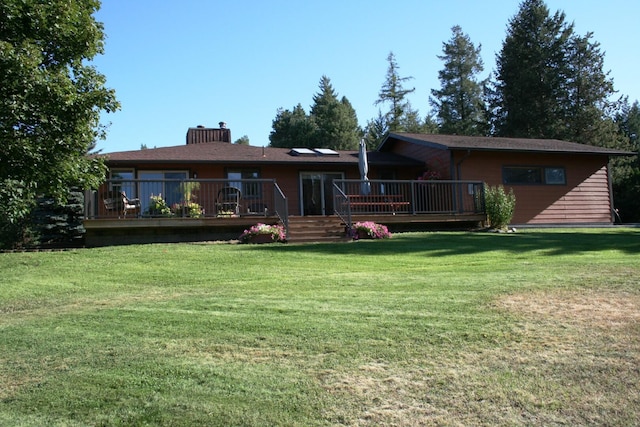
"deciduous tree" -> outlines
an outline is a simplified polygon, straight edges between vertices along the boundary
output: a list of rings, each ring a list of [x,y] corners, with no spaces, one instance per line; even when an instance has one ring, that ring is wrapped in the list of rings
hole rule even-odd
[[[317,127],[313,119],[307,115],[301,104],[297,104],[292,111],[288,110],[279,109],[275,118],[272,122],[272,130],[269,136],[270,146],[275,147],[289,148],[298,147],[313,147],[315,134]]]
[[[105,87],[106,79],[90,62],[97,54],[103,53],[103,27],[93,16],[101,4],[96,0],[68,1],[64,0],[3,0],[0,4],[0,189],[0,219],[6,224],[17,223],[26,217],[38,194],[45,194],[63,201],[70,186],[95,187],[104,179],[105,170],[100,160],[86,155],[97,139],[105,137],[105,128],[99,124],[101,111],[111,112],[119,108],[114,91]]]

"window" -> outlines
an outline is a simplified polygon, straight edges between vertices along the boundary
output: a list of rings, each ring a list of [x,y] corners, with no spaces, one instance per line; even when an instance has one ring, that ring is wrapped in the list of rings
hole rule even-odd
[[[227,179],[231,180],[230,186],[240,189],[242,193],[242,197],[246,199],[257,198],[261,198],[261,186],[259,182],[254,183],[248,182],[243,180],[259,179],[260,177],[259,171],[255,169],[240,169],[236,170],[227,170]]]
[[[110,173],[110,177],[111,181],[109,190],[118,193],[124,191],[128,198],[136,198],[137,194],[135,182],[133,181],[135,177],[133,169],[113,169]]]
[[[139,176],[140,196],[143,212],[148,208],[149,200],[152,195],[156,196],[161,194],[168,206],[170,206],[181,201],[183,196],[180,186],[181,181],[188,178],[188,171],[139,171]]]
[[[554,185],[562,185],[566,184],[565,169],[561,167],[520,166],[509,166],[503,168],[503,184],[509,184]]]

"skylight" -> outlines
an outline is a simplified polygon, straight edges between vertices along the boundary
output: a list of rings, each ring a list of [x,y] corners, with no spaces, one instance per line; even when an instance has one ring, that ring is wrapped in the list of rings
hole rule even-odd
[[[316,154],[317,153],[307,148],[293,148],[290,150],[290,154],[296,156],[315,156]]]
[[[318,154],[326,156],[337,156],[340,154],[336,151],[331,149],[325,148],[316,148],[314,149]]]
[[[326,148],[316,148],[312,149],[306,148],[292,148],[289,152],[290,155],[295,156],[339,156],[338,152],[334,150]]]

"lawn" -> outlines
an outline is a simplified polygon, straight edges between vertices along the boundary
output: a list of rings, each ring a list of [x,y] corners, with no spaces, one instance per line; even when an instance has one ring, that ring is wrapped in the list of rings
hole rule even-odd
[[[54,252],[0,253],[0,425],[35,426],[144,426],[238,426],[591,425],[632,426],[640,423],[640,229],[569,229],[525,231],[512,234],[474,233],[399,233],[389,240],[297,245],[156,244]]]

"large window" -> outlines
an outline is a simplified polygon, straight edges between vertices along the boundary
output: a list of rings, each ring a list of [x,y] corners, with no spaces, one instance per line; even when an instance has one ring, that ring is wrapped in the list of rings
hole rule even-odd
[[[118,193],[124,191],[128,198],[136,198],[137,194],[135,182],[133,181],[135,177],[133,169],[113,169],[110,173],[110,186],[109,190]]]
[[[521,166],[505,166],[503,169],[503,184],[539,185],[565,185],[566,183],[565,169],[561,167]]]
[[[183,193],[180,189],[180,182],[188,178],[188,171],[139,171],[138,175],[140,180],[139,184],[140,188],[139,192],[143,211],[147,210],[151,195],[157,196],[161,194],[168,206],[170,206],[181,201],[183,197]]]
[[[260,175],[258,169],[231,169],[227,171],[227,179],[231,180],[230,185],[241,190],[243,199],[257,199],[261,197],[261,186],[259,182],[253,183],[241,180],[259,179]]]

